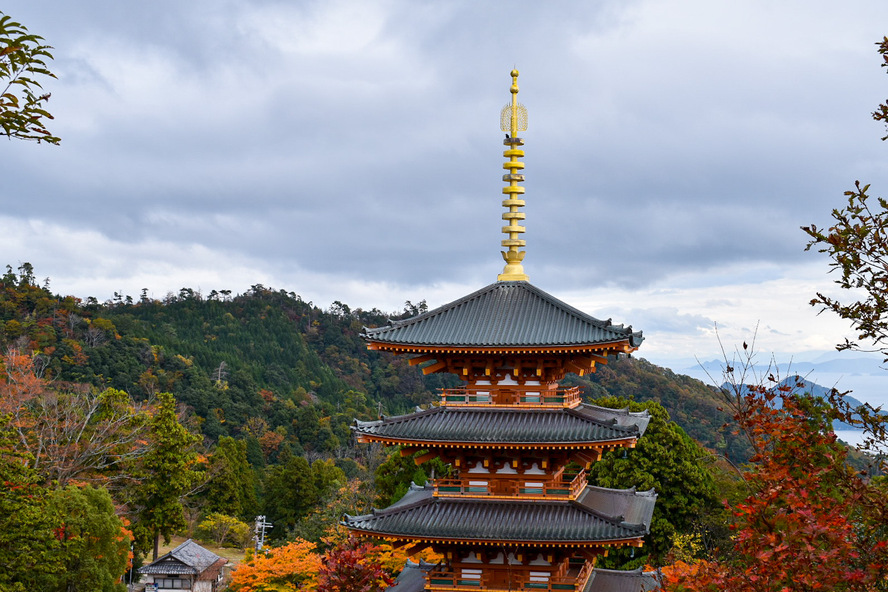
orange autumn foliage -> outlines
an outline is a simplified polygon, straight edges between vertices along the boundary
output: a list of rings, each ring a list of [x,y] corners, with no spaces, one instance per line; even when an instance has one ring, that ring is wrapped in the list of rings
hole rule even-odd
[[[281,547],[267,549],[253,556],[239,566],[232,574],[231,588],[238,592],[302,591],[313,592],[317,589],[317,578],[321,563],[321,557],[315,551],[315,546],[307,541],[298,539],[293,542]]]

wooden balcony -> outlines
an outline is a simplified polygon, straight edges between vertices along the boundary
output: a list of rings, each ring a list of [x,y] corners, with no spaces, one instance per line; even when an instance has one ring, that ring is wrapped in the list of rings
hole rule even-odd
[[[439,389],[441,396],[441,403],[445,405],[484,406],[515,406],[545,408],[553,408],[574,407],[581,402],[580,387],[565,387],[549,390],[523,388],[510,385],[505,387],[491,386],[467,387],[448,389]]]
[[[545,572],[532,572],[518,569],[508,570],[501,566],[497,569],[480,565],[478,570],[452,569],[445,566],[434,568],[426,574],[426,590],[435,592],[458,591],[473,591],[482,590],[496,592],[532,591],[537,592],[579,592],[584,588],[592,572],[592,563],[587,563],[580,568],[570,569],[565,575],[560,577],[539,575]],[[476,571],[481,573],[466,573]]]
[[[544,475],[510,475],[506,478],[496,474],[477,474],[467,473],[457,478],[445,479],[435,479],[434,484],[434,495],[447,497],[452,496],[473,497],[487,499],[544,499],[548,498],[563,499],[575,499],[587,484],[587,474],[584,469],[577,472],[564,472],[559,479],[552,479]]]

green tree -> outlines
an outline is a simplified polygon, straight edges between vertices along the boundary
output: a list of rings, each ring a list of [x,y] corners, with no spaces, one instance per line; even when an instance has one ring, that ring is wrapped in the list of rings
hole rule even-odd
[[[218,546],[228,545],[243,549],[250,544],[252,533],[250,526],[234,517],[212,512],[198,525],[198,536],[203,540],[210,540]]]
[[[60,553],[60,542],[55,536],[46,501],[47,492],[40,484],[41,478],[29,465],[26,458],[15,452],[11,435],[7,427],[9,419],[0,415],[0,500],[0,590],[14,592],[51,589],[62,571],[58,558]]]
[[[257,509],[256,488],[253,470],[247,459],[247,441],[221,436],[210,461],[211,476],[203,493],[206,502],[205,511],[246,518],[254,515]]]
[[[319,501],[319,497],[311,467],[305,458],[293,455],[287,449],[282,455],[280,464],[270,466],[267,470],[264,489],[265,499],[264,505],[266,518],[274,524],[272,536],[278,539],[283,538],[288,530],[294,529],[298,521],[308,513]]]
[[[344,472],[338,467],[337,467],[332,459],[323,460],[319,459],[312,464],[312,475],[314,482],[315,488],[320,498],[326,497],[330,492],[336,491],[347,483],[347,479]]]
[[[43,38],[29,33],[26,27],[0,12],[0,85],[4,86],[0,99],[0,125],[3,134],[11,138],[42,141],[54,144],[60,143],[60,138],[54,136],[45,128],[45,120],[54,118],[44,107],[44,103],[49,100],[50,93],[42,93],[41,77],[56,78],[47,66],[47,61],[52,59],[49,46],[43,44]]]
[[[145,551],[153,545],[153,558],[157,559],[160,536],[168,543],[171,535],[186,526],[182,498],[193,490],[199,479],[199,474],[192,468],[196,457],[193,446],[200,438],[191,433],[180,423],[176,410],[176,401],[170,393],[160,393],[157,397],[157,408],[150,422],[151,448],[143,458],[140,467],[138,485],[135,489],[134,499],[137,510],[134,532],[139,548]]]
[[[646,539],[645,549],[653,562],[659,562],[671,548],[676,533],[692,533],[699,525],[700,517],[714,510],[717,504],[714,482],[709,466],[713,461],[712,455],[700,447],[676,424],[669,420],[669,415],[663,406],[653,400],[640,403],[616,397],[606,397],[594,400],[595,405],[618,409],[628,407],[632,412],[647,410],[652,418],[643,437],[639,439],[636,448],[626,451],[616,451],[605,454],[590,470],[589,479],[595,485],[612,488],[625,488],[636,487],[640,490],[655,489],[658,495],[650,532]],[[624,564],[643,565],[648,556],[631,557],[624,551],[616,551],[607,558],[607,564],[616,567]]]
[[[61,544],[62,570],[54,590],[61,592],[119,592],[127,590],[121,579],[127,568],[132,537],[115,511],[111,497],[105,489],[88,486],[82,488],[71,485],[54,491],[48,495],[47,508],[56,526],[56,535]]]
[[[325,497],[312,509],[306,517],[297,524],[295,535],[299,538],[321,545],[324,539],[336,533],[337,529],[342,528],[339,524],[345,514],[359,515],[371,512],[373,504],[373,489],[372,484],[356,479],[350,479],[347,484],[334,491],[329,491]]]
[[[425,451],[421,451],[405,457],[400,454],[401,448],[396,446],[390,450],[387,460],[379,465],[375,473],[375,480],[377,491],[377,502],[380,507],[386,507],[400,500],[407,492],[411,482],[422,485],[431,478],[432,472],[437,477],[447,476],[449,470],[440,459],[436,458],[422,465],[416,465],[414,459]]]
[[[42,476],[29,466],[27,456],[17,452],[13,445],[7,417],[0,417],[0,545],[0,590],[13,592],[37,590],[52,592],[72,592],[83,590],[110,592],[123,589],[119,582],[129,562],[131,536],[116,513],[109,493],[103,488],[69,486],[53,490],[41,486]]]

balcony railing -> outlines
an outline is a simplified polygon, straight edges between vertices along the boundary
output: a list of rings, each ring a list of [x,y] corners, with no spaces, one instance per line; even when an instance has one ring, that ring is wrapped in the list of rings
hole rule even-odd
[[[578,570],[570,570],[567,575],[559,577],[548,577],[525,571],[499,569],[495,571],[486,566],[479,566],[478,570],[453,569],[445,567],[434,568],[426,574],[426,591],[463,591],[484,590],[494,592],[522,591],[577,592],[584,588],[592,571],[592,564],[588,563]]]
[[[587,474],[584,469],[577,472],[565,472],[559,480],[545,480],[536,475],[520,475],[516,478],[490,478],[497,474],[465,474],[459,478],[439,479],[434,480],[435,496],[453,496],[476,497],[493,499],[500,498],[506,499],[525,498],[537,499],[542,498],[562,498],[575,499],[587,484]]]
[[[549,390],[528,390],[508,387],[484,386],[482,387],[469,387],[446,389],[440,389],[442,404],[449,405],[484,406],[513,406],[518,405],[535,407],[550,408],[573,407],[581,402],[579,387],[565,387]]]

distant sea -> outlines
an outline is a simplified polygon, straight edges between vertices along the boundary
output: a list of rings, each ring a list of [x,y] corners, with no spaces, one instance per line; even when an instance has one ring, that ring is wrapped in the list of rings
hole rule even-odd
[[[851,354],[839,355],[832,351],[812,361],[798,361],[791,364],[781,363],[777,365],[781,378],[796,374],[800,375],[806,380],[827,389],[836,388],[842,391],[850,391],[849,396],[868,403],[874,407],[882,406],[888,412],[888,369],[883,365],[881,356],[863,356]],[[713,384],[713,379],[721,379],[723,362],[712,360],[707,362],[688,365],[675,371],[698,379],[708,384]],[[836,437],[846,443],[855,447],[863,444],[864,436],[862,431],[851,429],[836,429]],[[758,366],[756,370],[760,376],[766,375],[767,366]]]
[[[862,430],[836,430],[835,433],[838,439],[851,446],[856,447],[862,444],[864,438]]]

